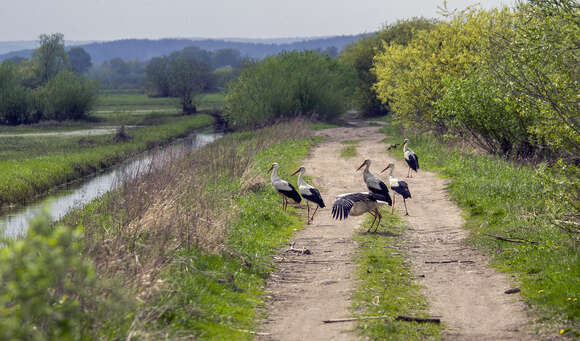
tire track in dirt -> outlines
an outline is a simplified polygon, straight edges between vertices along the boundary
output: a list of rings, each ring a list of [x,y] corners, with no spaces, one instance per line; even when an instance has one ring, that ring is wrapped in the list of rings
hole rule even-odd
[[[381,142],[384,137],[376,127],[366,127],[326,129],[317,133],[328,138],[315,148],[305,162],[306,174],[312,176],[314,185],[319,188],[327,206],[318,212],[313,223],[297,233],[293,241],[295,249],[308,249],[312,254],[300,254],[281,250],[276,258],[277,268],[266,288],[270,299],[262,331],[268,335],[259,336],[258,340],[356,340],[355,323],[323,324],[324,319],[350,316],[351,296],[356,287],[356,267],[352,260],[358,248],[352,237],[366,216],[351,217],[341,222],[333,220],[329,213],[336,194],[366,190],[361,173],[354,171],[366,157],[372,160],[371,171],[376,174],[392,159],[396,164],[394,175],[402,178],[406,173],[406,164],[386,153],[385,144]],[[530,323],[518,295],[507,295],[502,292],[510,287],[506,275],[496,272],[488,266],[485,257],[465,244],[466,231],[462,229],[461,212],[449,199],[445,191],[445,182],[432,173],[422,171],[413,178],[407,180],[414,199],[408,201],[409,227],[405,234],[405,246],[412,261],[414,273],[421,277],[418,282],[425,287],[424,294],[431,300],[431,314],[441,316],[448,329],[444,338],[452,340],[529,340],[535,338],[526,331]],[[346,159],[339,156],[343,145],[339,141],[360,140],[357,150],[359,157]],[[424,261],[438,261],[457,260],[471,261],[464,263],[428,264]],[[397,200],[397,210],[401,211],[401,201]],[[295,179],[286,178],[294,183]]]

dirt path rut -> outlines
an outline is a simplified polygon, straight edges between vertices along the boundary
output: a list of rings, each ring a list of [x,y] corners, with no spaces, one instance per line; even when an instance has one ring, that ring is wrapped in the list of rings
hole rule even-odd
[[[312,224],[297,233],[293,241],[295,249],[308,249],[310,254],[281,251],[276,259],[278,267],[267,287],[270,298],[266,321],[262,329],[266,336],[259,336],[258,340],[357,340],[353,323],[323,324],[322,319],[346,317],[350,315],[351,296],[355,288],[355,265],[351,260],[358,247],[352,237],[365,217],[351,217],[341,222],[333,220],[330,215],[330,209],[337,194],[366,190],[361,173],[354,171],[366,157],[372,160],[371,171],[376,174],[393,158],[385,152],[385,146],[377,127],[327,129],[318,133],[328,138],[315,148],[304,164],[315,185],[320,189],[327,207],[319,211]],[[463,222],[458,208],[450,202],[444,190],[445,182],[432,173],[421,171],[417,177],[407,179],[414,199],[408,201],[410,227],[406,233],[404,246],[408,249],[417,275],[425,275],[419,282],[426,287],[425,293],[431,302],[432,314],[440,316],[449,329],[444,338],[454,340],[528,340],[534,338],[525,332],[528,320],[518,296],[507,296],[502,292],[510,287],[505,275],[497,273],[488,267],[485,258],[464,244],[466,233],[461,227]],[[348,140],[360,140],[355,158],[341,158],[340,152],[344,145],[339,142]],[[395,176],[403,177],[406,173],[406,165],[396,160]],[[426,264],[425,261],[442,261],[446,260],[468,261],[463,263]],[[397,208],[401,213],[401,203],[397,201]]]

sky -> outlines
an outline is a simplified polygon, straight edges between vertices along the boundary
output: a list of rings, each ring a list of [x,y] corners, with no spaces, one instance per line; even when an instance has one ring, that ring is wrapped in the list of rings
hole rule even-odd
[[[381,28],[384,24],[415,16],[438,17],[437,7],[442,5],[442,0],[220,0],[0,0],[0,41],[36,40],[41,33],[64,33],[65,40],[112,40],[130,38],[261,38],[310,37],[356,34],[375,31]],[[448,0],[448,9],[461,8],[478,2],[481,7],[489,8],[513,4],[515,0]]]

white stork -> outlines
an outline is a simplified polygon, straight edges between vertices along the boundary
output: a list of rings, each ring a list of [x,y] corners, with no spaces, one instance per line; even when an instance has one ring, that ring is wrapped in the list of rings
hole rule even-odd
[[[283,209],[285,212],[288,202],[287,198],[291,198],[297,203],[301,203],[301,198],[299,194],[293,186],[288,182],[279,178],[277,175],[278,163],[273,163],[268,171],[268,172],[272,171],[271,178],[271,183],[274,188],[278,193],[282,195],[282,203]]]
[[[407,178],[412,177],[412,174],[410,177],[411,169],[417,172],[419,168],[418,156],[408,147],[408,139],[404,139],[403,143],[404,157],[409,167]]]
[[[310,224],[314,217],[319,207],[324,209],[325,205],[319,191],[315,188],[304,181],[302,177],[305,172],[305,167],[301,166],[300,168],[290,175],[295,175],[299,173],[298,182],[298,186],[300,195],[306,200],[307,206],[307,224]],[[309,201],[314,203],[317,205],[315,210],[311,218],[310,215]]]
[[[371,160],[367,159],[358,167],[357,171],[361,169],[364,166],[366,166],[363,172],[364,181],[366,185],[370,192],[374,194],[377,199],[392,205],[391,197],[388,192],[388,188],[382,180],[372,174],[369,170]]]
[[[411,194],[408,187],[408,184],[404,181],[397,178],[392,175],[395,166],[394,163],[389,163],[386,168],[381,171],[381,174],[389,168],[389,183],[392,191],[402,196],[405,209],[405,215],[409,215],[406,204],[406,199],[411,198]],[[392,213],[394,212],[395,196],[394,194],[393,197]]]
[[[382,216],[377,208],[381,205],[388,204],[389,203],[377,198],[377,194],[366,192],[361,192],[357,193],[350,193],[339,195],[333,204],[332,211],[332,217],[339,220],[346,219],[349,215],[358,216],[368,212],[375,218],[367,231],[369,233],[373,226],[378,217],[378,221],[374,232],[376,232],[380,223]]]

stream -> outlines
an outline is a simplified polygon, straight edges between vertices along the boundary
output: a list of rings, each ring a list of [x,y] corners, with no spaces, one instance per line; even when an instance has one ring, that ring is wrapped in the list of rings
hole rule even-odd
[[[0,229],[6,237],[17,238],[24,236],[31,221],[45,210],[54,222],[59,220],[72,210],[82,206],[123,184],[124,179],[130,179],[138,176],[142,173],[147,171],[153,162],[166,162],[189,151],[194,150],[214,141],[223,135],[222,133],[194,134],[188,136],[162,148],[148,151],[126,162],[122,163],[103,172],[92,175],[66,185],[60,186],[54,189],[45,197],[17,208],[0,211]]]

